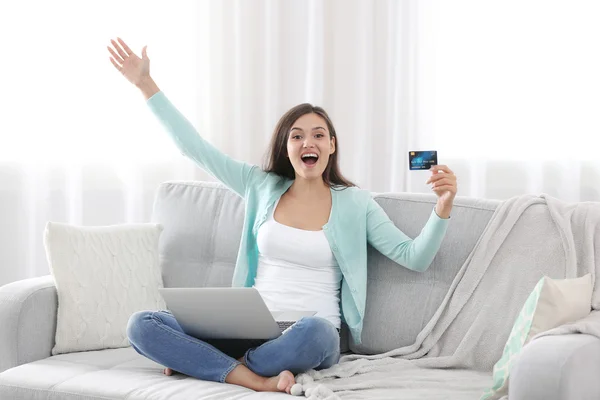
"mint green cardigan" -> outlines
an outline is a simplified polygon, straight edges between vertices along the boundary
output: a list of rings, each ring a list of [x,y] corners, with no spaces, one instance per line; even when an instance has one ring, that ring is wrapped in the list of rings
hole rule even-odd
[[[397,228],[369,191],[355,187],[345,188],[331,188],[332,206],[329,220],[322,228],[343,275],[341,290],[341,312],[343,321],[348,325],[354,343],[360,344],[365,310],[367,282],[367,243],[398,264],[415,271],[425,271],[432,262],[445,235],[450,219],[440,218],[433,209],[429,219],[419,235],[413,240]],[[271,173],[267,173],[257,166],[230,158],[201,137],[191,123],[176,109],[163,92],[159,91],[147,100],[147,105],[166,129],[181,152],[245,200],[245,216],[238,254],[232,282],[232,287],[252,287],[257,273],[258,250],[256,240],[258,227],[265,221],[275,202],[292,184],[294,180]]]

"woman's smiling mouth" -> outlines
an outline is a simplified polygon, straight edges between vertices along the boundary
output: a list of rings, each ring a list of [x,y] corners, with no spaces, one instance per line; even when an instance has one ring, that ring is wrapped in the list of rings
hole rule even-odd
[[[316,164],[318,160],[318,156],[316,153],[311,152],[307,153],[306,153],[301,156],[301,159],[304,165],[309,168],[313,168]]]

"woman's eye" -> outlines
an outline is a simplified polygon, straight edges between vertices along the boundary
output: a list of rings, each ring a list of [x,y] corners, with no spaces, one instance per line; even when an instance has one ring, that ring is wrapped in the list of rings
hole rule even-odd
[[[316,137],[320,138],[324,137],[324,134],[320,133],[319,133],[315,135]],[[299,135],[295,135],[290,138],[294,139],[300,138],[303,136]]]

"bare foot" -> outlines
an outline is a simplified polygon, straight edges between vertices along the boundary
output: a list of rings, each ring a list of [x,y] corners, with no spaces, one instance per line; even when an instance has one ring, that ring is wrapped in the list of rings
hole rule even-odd
[[[291,389],[295,382],[295,377],[291,372],[286,370],[281,372],[278,376],[267,378],[263,378],[255,375],[255,377],[264,380],[262,386],[260,383],[258,387],[252,386],[255,390],[264,391],[281,392],[285,392],[291,395]],[[172,375],[174,371],[168,367],[164,369],[163,373],[168,376]],[[245,367],[244,368],[250,373],[254,375],[252,372]],[[242,361],[243,366],[243,356],[238,361]],[[243,386],[250,387],[246,385],[241,385]],[[241,367],[239,365],[236,369]],[[236,385],[240,383],[235,382]],[[235,383],[231,382],[227,381],[230,383]]]
[[[291,395],[291,388],[295,383],[295,377],[291,372],[286,370],[282,372],[277,376],[272,377],[267,379],[265,383],[264,391],[278,391],[285,392]]]

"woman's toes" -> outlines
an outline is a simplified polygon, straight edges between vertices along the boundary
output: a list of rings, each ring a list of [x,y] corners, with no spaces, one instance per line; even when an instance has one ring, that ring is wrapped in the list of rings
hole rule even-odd
[[[293,374],[289,371],[284,371],[279,374],[279,380],[277,385],[277,389],[281,391],[285,391],[286,393],[290,394],[291,390],[291,388],[295,383],[295,379]]]
[[[168,376],[171,376],[172,374],[172,369],[168,368],[165,368],[164,370],[164,374]]]

